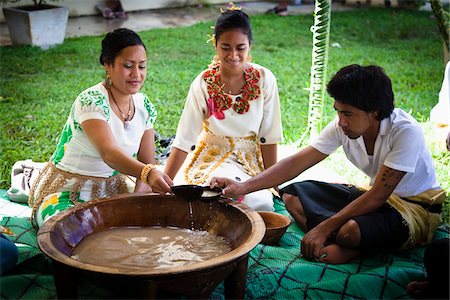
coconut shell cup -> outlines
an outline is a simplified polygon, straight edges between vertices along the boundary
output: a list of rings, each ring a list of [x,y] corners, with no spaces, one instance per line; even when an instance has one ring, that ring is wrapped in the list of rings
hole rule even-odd
[[[266,228],[265,234],[261,242],[262,244],[274,246],[278,245],[282,237],[286,231],[292,220],[287,216],[274,212],[265,212],[261,211],[259,213],[263,220],[265,224]]]

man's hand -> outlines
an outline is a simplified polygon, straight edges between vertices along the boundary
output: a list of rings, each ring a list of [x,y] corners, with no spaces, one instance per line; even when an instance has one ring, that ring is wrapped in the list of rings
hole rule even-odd
[[[225,197],[236,198],[238,198],[245,195],[247,192],[244,187],[245,183],[240,183],[231,179],[222,177],[215,177],[211,180],[210,185],[210,187],[213,188],[218,187],[222,188],[222,192]]]
[[[324,246],[328,239],[331,235],[332,231],[330,231],[325,225],[324,227],[322,223],[317,226],[311,230],[306,233],[301,241],[301,252],[305,258],[312,259],[319,259],[321,255],[321,250]]]

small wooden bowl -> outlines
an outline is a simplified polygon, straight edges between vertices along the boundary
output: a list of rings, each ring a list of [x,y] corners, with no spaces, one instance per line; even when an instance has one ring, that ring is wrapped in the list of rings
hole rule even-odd
[[[266,228],[265,234],[261,242],[262,244],[269,245],[277,245],[282,237],[286,231],[291,222],[290,218],[284,215],[278,213],[272,212],[266,212],[262,211],[258,213],[260,214],[265,224]]]

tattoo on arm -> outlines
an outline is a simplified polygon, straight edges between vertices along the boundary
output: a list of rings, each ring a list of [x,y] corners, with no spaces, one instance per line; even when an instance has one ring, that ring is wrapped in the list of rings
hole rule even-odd
[[[382,170],[381,178],[382,184],[385,188],[393,190],[397,185],[406,173],[407,172],[398,171],[387,167],[383,167]]]

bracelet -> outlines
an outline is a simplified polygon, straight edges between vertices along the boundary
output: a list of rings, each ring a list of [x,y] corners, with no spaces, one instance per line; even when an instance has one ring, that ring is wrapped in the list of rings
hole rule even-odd
[[[150,164],[146,164],[142,169],[140,175],[140,180],[146,183],[148,183],[148,174],[149,174],[151,170],[155,169],[156,167],[155,165],[148,163]]]

